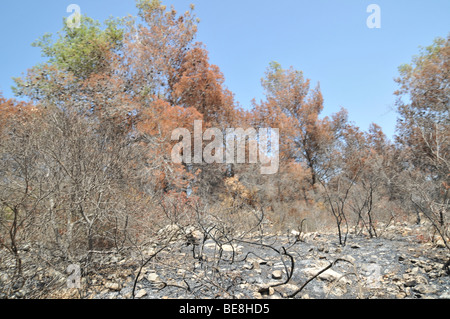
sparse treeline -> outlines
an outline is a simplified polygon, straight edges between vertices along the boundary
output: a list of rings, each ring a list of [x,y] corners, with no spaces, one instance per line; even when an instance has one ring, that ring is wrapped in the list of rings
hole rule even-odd
[[[319,230],[330,225],[337,226],[339,243],[345,245],[348,233],[353,232],[374,237],[392,220],[430,220],[438,237],[449,247],[450,127],[450,38],[437,40],[410,63],[400,68],[398,99],[398,133],[394,141],[388,140],[379,126],[374,123],[366,133],[350,122],[344,109],[329,118],[321,116],[324,102],[319,85],[315,86],[299,71],[271,63],[262,82],[267,97],[247,111],[239,108],[232,93],[224,86],[224,77],[217,66],[210,64],[205,46],[195,41],[198,21],[193,7],[182,15],[155,0],[139,0],[137,4],[139,11],[138,17],[110,20],[102,24],[83,16],[80,28],[71,29],[66,25],[56,38],[46,35],[33,44],[41,49],[48,62],[32,68],[16,81],[15,94],[28,103],[0,98],[0,247],[14,259],[11,284],[1,288],[10,292],[26,282],[24,257],[31,249],[35,255],[35,265],[51,266],[63,271],[70,264],[79,264],[86,273],[95,268],[95,256],[107,252],[126,253],[151,242],[161,228],[172,223],[185,227],[199,223],[200,211],[213,215],[215,222],[229,224],[229,232],[240,232],[262,226],[260,211],[276,230],[285,231],[306,226],[310,230]],[[280,171],[273,175],[261,175],[258,164],[208,164],[177,165],[171,161],[171,132],[177,128],[193,129],[194,120],[203,120],[204,128],[269,127],[280,129]]]

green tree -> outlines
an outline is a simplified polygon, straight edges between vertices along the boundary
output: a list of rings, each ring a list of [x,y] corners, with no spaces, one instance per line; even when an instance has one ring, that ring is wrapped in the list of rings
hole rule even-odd
[[[113,19],[107,20],[102,28],[101,24],[91,18],[84,16],[81,20],[80,28],[69,28],[66,18],[62,29],[55,40],[52,34],[46,34],[33,43],[32,46],[40,48],[43,56],[48,59],[45,63],[34,67],[23,77],[14,78],[16,84],[14,88],[15,95],[41,99],[55,88],[55,84],[66,85],[73,81],[84,81],[94,74],[99,74],[111,71],[114,54],[118,54],[123,44],[124,31],[121,27],[121,19]]]
[[[405,171],[408,175],[409,180],[404,184],[414,207],[431,221],[442,238],[446,246],[450,249],[449,238],[450,184],[450,34],[447,39],[439,38],[434,41],[433,45],[422,49],[420,55],[414,57],[412,63],[399,67],[400,77],[395,81],[400,85],[400,89],[395,93],[398,97],[397,105],[399,116],[397,141],[404,154]],[[446,266],[450,266],[450,260]]]

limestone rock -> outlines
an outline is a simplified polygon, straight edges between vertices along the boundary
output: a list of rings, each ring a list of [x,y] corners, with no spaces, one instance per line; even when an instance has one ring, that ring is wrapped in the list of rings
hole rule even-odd
[[[121,289],[121,288],[120,284],[111,282],[107,282],[105,285],[106,288],[113,291],[120,291]]]
[[[450,292],[446,292],[446,293],[440,295],[439,298],[442,299],[450,299]]]
[[[144,289],[139,290],[136,294],[135,297],[136,298],[141,298],[147,295],[147,291]]]
[[[433,285],[431,285],[421,284],[413,288],[413,291],[420,294],[427,294],[425,295],[432,294],[436,294],[438,291],[437,287]]]
[[[354,264],[356,260],[355,259],[355,258],[350,255],[347,255],[341,258],[342,259],[343,259],[353,264]]]
[[[146,278],[147,278],[148,281],[153,282],[158,282],[159,280],[160,279],[158,274],[154,273],[149,273],[151,274],[148,274]]]
[[[299,231],[293,230],[291,231],[291,235],[298,238],[301,234]]]
[[[274,287],[275,291],[279,292],[281,295],[286,296],[290,295],[294,293],[299,290],[299,287],[297,285],[291,284],[285,284],[285,285]]]
[[[346,284],[350,284],[352,283],[349,279],[345,278],[345,277],[341,279],[342,276],[343,275],[331,269],[328,269],[328,270],[318,276],[319,279],[326,281],[333,282],[340,279],[340,282]],[[323,270],[323,268],[315,267],[311,267],[313,268],[305,268],[303,271],[307,277],[311,277],[316,276],[319,272]]]
[[[436,247],[439,248],[446,248],[446,246],[442,238],[439,238],[436,242]]]
[[[267,285],[262,285],[264,286],[259,287],[258,292],[262,296],[272,296],[275,292],[274,288]]]
[[[216,250],[220,250],[220,248],[225,252],[231,252],[238,253],[242,251],[243,247],[241,246],[223,245],[220,247],[220,246],[213,242],[209,242],[204,245],[205,248]]]
[[[278,280],[282,279],[283,274],[281,270],[276,270],[272,272],[272,278]]]

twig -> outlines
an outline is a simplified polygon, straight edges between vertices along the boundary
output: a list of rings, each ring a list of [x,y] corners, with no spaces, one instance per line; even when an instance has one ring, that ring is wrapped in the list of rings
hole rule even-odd
[[[169,247],[169,244],[167,244],[155,253],[143,264],[142,264],[134,281],[132,293],[132,298],[135,299],[135,292],[137,284],[137,283],[142,272],[142,270],[147,264],[151,262],[151,260],[164,250]]]
[[[344,259],[338,259],[323,269],[311,278],[304,283],[298,290],[291,294],[286,297],[289,298],[293,298],[298,294],[311,282],[325,272],[330,269],[340,261],[348,262],[350,262]]]

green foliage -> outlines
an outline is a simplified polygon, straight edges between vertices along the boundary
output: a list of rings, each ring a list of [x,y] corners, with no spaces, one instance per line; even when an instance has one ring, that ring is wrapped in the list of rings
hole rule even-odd
[[[266,70],[265,77],[261,81],[262,85],[265,90],[267,95],[271,97],[275,96],[278,93],[286,89],[291,90],[297,86],[295,85],[302,85],[304,82],[303,72],[292,69],[286,70],[282,68],[281,64],[275,61],[271,61],[269,66]]]
[[[160,0],[137,0],[136,3],[137,8],[145,12],[152,11],[161,8],[162,3],[161,2]]]
[[[437,57],[438,57],[442,50],[446,44],[446,39],[439,37],[434,40],[433,44],[425,47],[420,46],[420,54],[413,57],[411,64],[404,64],[399,67],[398,70],[401,76],[404,77],[411,76],[415,72],[420,71],[427,62],[431,61]]]
[[[81,20],[81,24],[79,28],[69,28],[66,18],[64,21],[64,28],[58,33],[59,37],[53,43],[51,34],[46,34],[42,37],[33,43],[33,46],[41,48],[43,56],[49,58],[48,63],[55,66],[62,71],[70,72],[77,78],[84,79],[88,78],[91,74],[100,73],[104,70],[107,61],[111,52],[117,52],[122,46],[124,31],[120,28],[121,24],[121,20],[117,19],[110,19],[105,22],[105,27],[103,30],[100,23],[88,17],[84,16]]]

